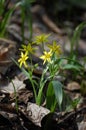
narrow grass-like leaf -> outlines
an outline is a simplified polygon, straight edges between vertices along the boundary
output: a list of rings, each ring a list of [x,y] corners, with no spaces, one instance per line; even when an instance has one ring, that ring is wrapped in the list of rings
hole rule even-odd
[[[2,20],[2,22],[0,24],[0,37],[3,37],[6,30],[6,27],[9,20],[13,12],[21,3],[22,2],[19,2],[15,4],[13,8],[9,9],[9,11],[7,12]]]
[[[83,68],[80,67],[82,66],[70,64],[65,64],[67,65],[64,65],[62,69],[73,70],[79,71]]]
[[[16,90],[15,86],[12,80],[11,80],[14,90],[15,102],[16,110],[18,113],[18,102]]]
[[[21,11],[22,11],[21,15],[22,21],[22,25],[21,29],[22,31],[22,42],[24,42],[24,25],[25,21],[27,21],[29,30],[30,30],[30,34],[29,39],[30,41],[32,37],[32,16],[30,8],[31,7],[31,3],[35,1],[36,0],[22,0],[21,3]]]
[[[78,47],[78,42],[80,38],[80,36],[82,29],[84,29],[86,26],[86,22],[81,23],[79,26],[77,26],[74,32],[73,36],[71,40],[71,53],[69,54],[73,55],[73,51],[75,45],[77,49]]]

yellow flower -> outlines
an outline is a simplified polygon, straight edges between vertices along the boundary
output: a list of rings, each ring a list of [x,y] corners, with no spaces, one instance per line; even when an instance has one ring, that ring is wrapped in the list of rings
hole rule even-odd
[[[22,67],[23,63],[26,68],[27,66],[26,60],[28,59],[28,57],[27,53],[23,54],[25,53],[21,52],[21,56],[18,60],[18,61],[20,65],[20,67]]]
[[[48,43],[48,46],[52,52],[55,52],[58,56],[62,53],[61,46],[59,45],[57,45],[56,41],[53,41],[53,45],[49,45]]]
[[[43,54],[40,58],[44,60],[43,64],[45,64],[46,60],[47,62],[51,62],[51,60],[52,52],[50,51],[48,52],[44,51],[44,56]]]
[[[35,42],[36,44],[40,44],[46,42],[48,42],[48,37],[51,35],[49,34],[42,34],[38,36],[35,36]]]
[[[22,45],[22,49],[19,49],[26,52],[27,53],[34,53],[34,49],[35,50],[31,45],[30,43],[27,45]]]

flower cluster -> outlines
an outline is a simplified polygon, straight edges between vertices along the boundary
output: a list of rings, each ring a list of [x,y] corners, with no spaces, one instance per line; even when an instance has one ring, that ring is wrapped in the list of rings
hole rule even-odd
[[[44,65],[47,61],[47,63],[51,63],[51,62],[53,58],[52,59],[53,55],[54,55],[58,57],[62,52],[60,45],[58,45],[56,41],[52,41],[54,42],[51,44],[46,45],[48,46],[49,50],[47,52],[44,48],[43,53],[43,54],[44,55],[40,56],[40,60],[41,58],[44,62],[43,63]],[[21,56],[18,61],[20,65],[21,68],[22,66],[23,64],[26,68],[27,67],[27,63],[26,62],[29,57],[29,54],[34,54],[34,50],[36,50],[32,47],[32,43],[30,43],[27,45],[22,45],[22,48],[19,50],[23,51],[21,52]],[[33,43],[36,43],[37,45],[41,44],[45,44],[43,43],[48,42],[48,38],[50,35],[51,34],[45,35],[47,34],[41,34],[43,35],[35,36],[35,41]]]

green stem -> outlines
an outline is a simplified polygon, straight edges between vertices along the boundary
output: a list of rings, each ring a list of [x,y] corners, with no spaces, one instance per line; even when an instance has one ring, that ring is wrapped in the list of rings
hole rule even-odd
[[[38,95],[36,101],[37,104],[40,105],[41,105],[42,98],[43,90],[44,86],[47,81],[48,80],[43,78],[45,78],[45,75],[48,69],[48,66],[43,72],[41,78],[40,84],[39,87]]]
[[[15,86],[12,80],[11,80],[14,90],[15,101],[16,109],[17,113],[18,111],[18,103],[16,90]]]
[[[34,93],[35,99],[36,102],[37,95],[35,87],[33,81],[32,77],[30,80],[30,81],[32,85]]]

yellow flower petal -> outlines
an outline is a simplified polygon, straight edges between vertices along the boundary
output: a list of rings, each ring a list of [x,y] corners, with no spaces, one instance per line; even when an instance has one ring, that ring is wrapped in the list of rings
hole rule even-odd
[[[26,53],[34,53],[35,48],[32,47],[31,43],[27,44],[29,45],[22,45],[22,49],[19,49],[25,52]]]
[[[60,55],[62,53],[61,46],[59,45],[57,45],[56,41],[53,41],[53,45],[49,45],[48,43],[48,46],[52,52],[57,53],[55,54]]]
[[[28,57],[27,53],[23,54],[25,53],[21,52],[21,56],[18,60],[20,66],[21,68],[23,64],[25,67],[27,66],[26,61],[28,58]]]
[[[46,42],[48,42],[48,37],[51,35],[49,34],[42,34],[38,36],[35,36],[35,42],[36,44],[40,44]]]
[[[50,62],[51,60],[52,52],[50,51],[48,52],[44,51],[44,55],[40,56],[41,59],[44,60],[43,64],[45,64],[45,62]]]

